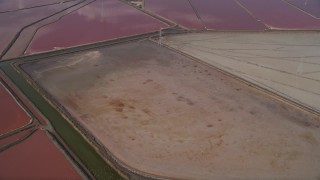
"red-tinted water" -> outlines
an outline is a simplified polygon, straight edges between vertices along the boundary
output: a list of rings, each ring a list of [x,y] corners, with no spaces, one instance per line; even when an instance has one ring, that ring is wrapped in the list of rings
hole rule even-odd
[[[4,12],[17,10],[26,8],[30,8],[40,6],[46,5],[63,2],[68,0],[47,0],[43,1],[35,0],[1,0],[0,3],[0,12]]]
[[[178,24],[191,29],[204,29],[204,26],[200,19],[199,20],[196,14],[192,8],[188,0],[160,0],[162,1],[156,0],[146,0],[145,3],[145,9],[149,11],[157,14]]]
[[[298,29],[305,30],[312,29],[312,30],[316,29],[320,29],[320,20],[316,19],[309,15],[281,0],[237,0],[245,7],[256,17],[266,24],[270,27],[276,29]]]
[[[140,34],[159,30],[160,29],[168,26],[134,8],[123,3],[117,0],[98,0],[82,8],[71,14],[66,16],[57,22],[42,28],[38,31],[27,50],[27,52],[31,52],[31,53],[54,49],[56,47],[68,47],[91,43],[116,38]]]
[[[61,151],[51,142],[45,132],[39,130],[30,137],[24,141],[6,150],[0,154],[0,177],[4,179],[81,179],[81,178],[69,161],[65,158]]]
[[[24,96],[22,94],[14,84],[12,81],[10,81],[4,73],[4,72],[0,70],[0,77],[1,81],[5,83],[9,89],[10,89],[14,92],[15,96],[16,97],[22,102],[21,104],[25,105],[26,109],[28,109],[33,116],[34,116],[35,120],[36,120],[42,125],[46,125],[47,123],[43,116],[39,114],[39,111],[35,109],[35,107],[31,105],[29,100]]]
[[[263,24],[259,22],[253,17],[248,13],[233,0],[190,0],[208,29],[225,30],[263,30],[267,28]]]
[[[27,115],[27,114],[18,104],[14,99],[13,97],[7,90],[3,85],[4,84],[0,83],[0,134],[3,134],[13,130],[21,127],[29,123],[31,118]]]
[[[29,9],[21,10],[12,12],[2,13],[0,15],[0,54],[9,44],[17,33],[24,27],[30,24],[47,17],[57,12],[67,8],[79,1],[70,1],[72,2],[50,5],[51,6],[46,6]]]
[[[320,1],[318,0],[285,0],[289,3],[306,12],[318,18],[320,18]]]
[[[29,135],[34,131],[34,128],[30,128],[32,129],[27,129],[21,132],[17,133],[5,138],[1,139],[0,140],[0,146],[8,145],[9,144],[13,143],[18,140],[25,138]]]

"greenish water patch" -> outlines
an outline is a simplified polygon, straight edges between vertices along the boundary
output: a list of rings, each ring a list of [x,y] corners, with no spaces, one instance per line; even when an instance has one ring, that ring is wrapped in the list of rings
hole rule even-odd
[[[86,167],[93,175],[97,179],[123,179],[113,168],[106,163],[106,162],[84,138],[76,131],[72,125],[68,123],[66,119],[53,107],[26,81],[24,77],[15,70],[12,66],[10,61],[0,62],[0,67],[5,73],[23,93],[36,108],[48,119],[58,135],[59,135],[72,151],[82,162]]]

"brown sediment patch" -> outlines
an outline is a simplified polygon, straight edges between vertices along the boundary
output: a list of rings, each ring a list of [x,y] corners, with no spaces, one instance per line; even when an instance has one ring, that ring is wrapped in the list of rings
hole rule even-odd
[[[115,111],[119,112],[123,112],[123,110],[125,106],[125,104],[119,99],[114,99],[116,100],[111,100],[109,103],[110,107],[111,105]]]

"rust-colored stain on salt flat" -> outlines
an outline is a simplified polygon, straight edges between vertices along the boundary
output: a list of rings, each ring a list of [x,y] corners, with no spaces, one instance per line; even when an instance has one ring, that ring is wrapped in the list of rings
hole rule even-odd
[[[189,0],[205,24],[207,29],[228,30],[261,30],[268,29],[262,23],[258,21],[248,13],[233,0]]]
[[[275,179],[279,178],[290,179],[314,179],[319,176],[320,162],[313,159],[320,159],[320,144],[319,117],[307,113],[276,100],[208,66],[159,45],[146,40],[121,44],[44,59],[22,65],[23,69],[43,88],[64,106],[70,114],[82,124],[117,159],[132,169],[171,179],[230,179],[237,177],[244,179],[255,179],[261,177],[267,179]]]
[[[21,127],[27,124],[31,121],[31,119],[28,115],[22,108],[14,98],[8,91],[0,81],[0,134],[3,134],[13,130]]]
[[[60,150],[51,142],[45,132],[39,130],[32,135],[32,136],[20,143],[0,153],[0,177],[6,179],[81,179],[80,175],[77,172],[68,160],[64,156]]]
[[[273,29],[290,29],[311,30],[320,29],[320,20],[317,19],[288,4],[287,2],[280,0],[236,0],[241,4],[250,12],[257,18],[259,19],[268,26]]]
[[[138,10],[123,3],[117,0],[98,0],[63,18],[55,23],[44,27],[39,30],[35,36],[27,50],[28,53],[40,52],[41,51],[51,50],[55,48],[75,46],[85,44],[116,38],[140,34],[155,31],[168,26],[159,21],[143,13]]]
[[[168,0],[146,0],[145,3],[145,9],[173,21],[178,24],[191,29],[204,29],[205,27],[203,23],[201,21],[197,16],[188,0],[174,0],[176,1]]]
[[[318,0],[285,0],[290,4],[291,4],[300,9],[314,16],[315,17],[320,18],[320,1]]]

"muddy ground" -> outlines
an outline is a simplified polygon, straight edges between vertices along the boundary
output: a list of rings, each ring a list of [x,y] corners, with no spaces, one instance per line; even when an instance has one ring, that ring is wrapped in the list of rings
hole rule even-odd
[[[210,67],[204,65],[149,41],[140,41],[51,58],[23,65],[22,68],[31,75],[33,79],[55,98],[103,144],[118,159],[133,169],[143,172],[170,178],[203,179],[223,178],[228,179],[245,179],[270,178],[289,179],[293,178],[302,179],[314,179],[320,177],[320,143],[319,118],[283,103]]]

